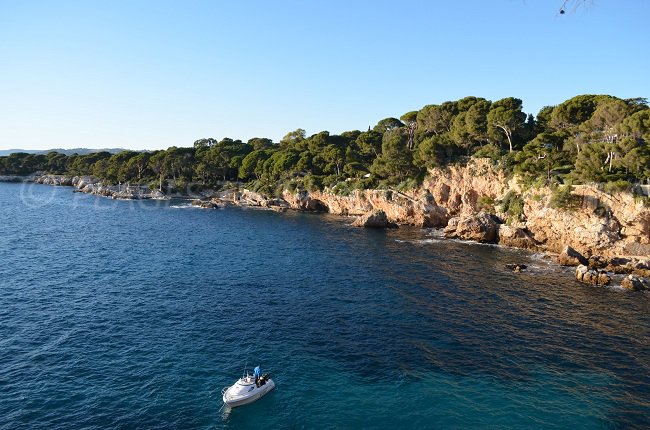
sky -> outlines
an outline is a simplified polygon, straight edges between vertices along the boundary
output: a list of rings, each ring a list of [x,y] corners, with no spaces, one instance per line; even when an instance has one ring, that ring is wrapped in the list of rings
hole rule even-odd
[[[374,126],[379,120],[470,95],[494,100],[512,96],[523,100],[525,112],[535,114],[545,105],[556,105],[578,94],[608,94],[623,98],[650,97],[650,58],[648,54],[650,5],[649,0],[587,0],[586,4],[559,14],[563,0],[399,0],[285,0],[139,1],[135,0],[33,1],[0,0],[0,149],[99,148],[162,149],[172,146],[191,146],[195,140],[205,137],[243,139],[266,137],[278,141],[288,132],[302,127],[309,135],[325,130],[335,133]]]

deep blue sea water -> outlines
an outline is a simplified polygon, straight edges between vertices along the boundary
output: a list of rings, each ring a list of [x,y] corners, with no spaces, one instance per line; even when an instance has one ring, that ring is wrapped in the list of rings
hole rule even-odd
[[[349,220],[329,216],[232,208],[213,210],[189,209],[185,202],[129,202],[73,193],[71,188],[0,183],[0,429],[209,428],[650,428],[650,294],[583,286],[572,280],[571,271],[551,265],[539,256],[522,251],[443,240],[433,231],[405,228],[383,232],[349,227]],[[247,363],[271,372],[278,387],[255,404],[232,410],[222,408],[221,389],[238,379]],[[515,275],[503,267],[511,261],[531,265],[530,271]]]

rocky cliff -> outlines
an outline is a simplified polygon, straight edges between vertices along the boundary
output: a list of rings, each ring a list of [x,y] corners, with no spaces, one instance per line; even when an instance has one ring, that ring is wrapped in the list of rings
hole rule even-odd
[[[509,179],[488,160],[472,160],[469,164],[433,169],[419,188],[408,190],[387,189],[383,190],[357,190],[349,195],[339,195],[328,191],[285,191],[281,197],[269,199],[259,194],[246,190],[232,190],[212,194],[213,203],[264,207],[279,210],[321,211],[344,216],[366,217],[356,225],[378,225],[372,220],[381,218],[386,225],[399,224],[443,228],[447,237],[560,253],[568,246],[582,258],[569,260],[587,264],[594,268],[636,273],[642,276],[650,276],[650,209],[640,200],[627,193],[610,195],[593,186],[574,186],[571,191],[572,206],[566,209],[552,207],[551,202],[554,191],[547,187],[524,189],[515,178]],[[45,175],[30,179],[45,184],[73,186],[83,192],[117,198],[135,199],[144,198],[165,198],[164,194],[143,187],[107,186],[91,177],[72,177]],[[509,194],[519,196],[522,205],[516,216],[501,212],[500,202]]]
[[[559,253],[569,244],[586,258],[600,256],[608,258],[627,257],[643,260],[650,256],[650,209],[632,195],[624,193],[612,195],[603,192],[594,186],[576,186],[571,190],[573,205],[570,209],[551,208],[552,189],[546,187],[523,190],[515,178],[509,180],[487,160],[474,160],[466,166],[451,166],[441,169],[433,169],[420,188],[408,191],[386,190],[357,190],[347,197],[327,192],[285,192],[283,198],[291,208],[298,210],[323,210],[335,214],[351,216],[362,216],[375,211],[383,211],[390,222],[426,227],[445,227],[446,236],[482,242],[501,243],[506,245]],[[521,214],[515,218],[500,211],[500,202],[509,192],[520,195],[523,202]]]

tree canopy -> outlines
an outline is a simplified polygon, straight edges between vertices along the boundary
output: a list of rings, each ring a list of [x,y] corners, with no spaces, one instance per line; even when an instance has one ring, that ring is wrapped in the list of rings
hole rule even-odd
[[[224,137],[220,140],[211,137],[198,139],[189,147],[176,147],[148,152],[125,151],[114,154],[103,152],[80,155],[15,153],[0,158],[0,175],[25,175],[36,172],[76,175],[93,175],[108,183],[148,184],[160,188],[170,183],[177,187],[191,183],[213,188],[230,181],[240,181],[271,194],[283,184],[316,188],[344,183],[362,187],[397,184],[423,177],[428,169],[466,160],[470,157],[486,157],[529,180],[589,182],[598,181],[647,181],[650,177],[650,108],[644,98],[623,99],[607,95],[578,95],[556,106],[546,106],[534,117],[523,112],[521,98],[509,97],[494,101],[472,96],[458,100],[428,105],[400,116],[381,119],[373,128],[366,131],[350,130],[337,135],[324,131],[310,135],[300,128],[289,132],[277,143],[268,138],[256,137],[246,141]]]

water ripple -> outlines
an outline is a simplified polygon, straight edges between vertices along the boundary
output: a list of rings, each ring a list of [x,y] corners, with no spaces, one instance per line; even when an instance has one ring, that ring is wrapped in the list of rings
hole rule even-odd
[[[577,285],[567,270],[555,267],[535,253],[443,240],[437,232],[406,228],[385,232],[358,230],[336,217],[225,208],[217,211],[179,211],[177,202],[125,202],[72,193],[66,188],[32,186],[30,199],[46,202],[38,207],[23,204],[20,185],[0,183],[0,280],[0,429],[113,428],[555,428],[577,427],[648,428],[650,411],[650,295]],[[220,388],[233,383],[247,365],[261,364],[273,374],[278,388],[254,405],[221,412]],[[514,275],[503,266],[514,261],[529,265],[530,271]]]

